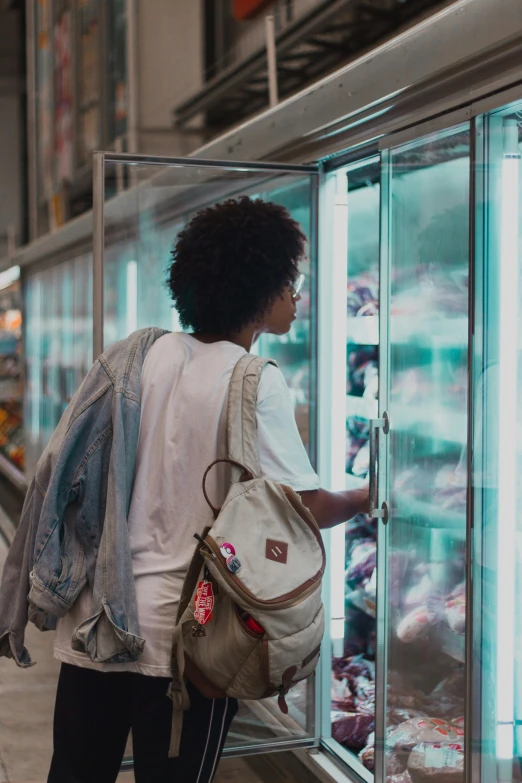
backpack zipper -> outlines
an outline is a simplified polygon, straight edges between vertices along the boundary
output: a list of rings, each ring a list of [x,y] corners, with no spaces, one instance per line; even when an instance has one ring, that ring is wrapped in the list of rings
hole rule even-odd
[[[210,560],[209,565],[210,571],[214,568],[218,571],[219,577],[225,581],[232,589],[243,596],[245,600],[250,606],[261,609],[272,608],[282,609],[291,607],[300,603],[312,594],[320,585],[323,572],[322,569],[313,577],[299,587],[277,598],[264,600],[257,599],[253,593],[244,586],[237,576],[229,571],[220,558],[219,545],[208,535],[205,544],[206,549],[201,548],[201,554],[206,560]]]

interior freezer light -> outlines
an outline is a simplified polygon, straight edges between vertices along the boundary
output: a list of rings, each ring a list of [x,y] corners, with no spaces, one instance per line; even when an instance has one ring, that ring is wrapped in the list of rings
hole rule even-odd
[[[332,346],[331,445],[331,487],[334,491],[345,490],[346,477],[346,320],[348,237],[348,204],[347,183],[345,170],[339,170],[336,175],[333,215],[332,281],[333,285],[330,316],[333,325]],[[339,525],[331,531],[330,544],[330,565],[331,581],[330,586],[331,636],[333,644],[333,654],[339,656],[343,654],[344,624],[345,606],[344,597],[345,549],[345,532],[344,525]]]
[[[126,333],[128,335],[137,330],[137,323],[138,319],[137,314],[137,261],[128,261],[126,268]]]
[[[502,181],[499,286],[499,360],[498,371],[501,385],[498,397],[498,514],[497,524],[498,536],[497,587],[497,638],[496,707],[497,713],[496,748],[499,782],[512,781],[512,763],[514,747],[514,701],[515,611],[515,511],[517,507],[517,442],[512,428],[517,420],[517,381],[518,315],[519,311],[518,292],[518,273],[519,170],[520,158],[518,147],[518,122],[508,119],[504,123],[504,155],[502,163]]]

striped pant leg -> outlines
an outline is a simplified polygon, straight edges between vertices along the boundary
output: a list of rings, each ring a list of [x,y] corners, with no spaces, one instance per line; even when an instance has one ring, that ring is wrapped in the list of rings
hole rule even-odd
[[[132,725],[136,783],[209,783],[213,780],[231,723],[238,709],[236,699],[206,699],[189,683],[191,707],[184,715],[179,758],[168,759],[172,713],[172,703],[166,696],[166,681],[162,678],[154,678],[134,675],[140,679],[137,684],[140,695],[136,694]]]

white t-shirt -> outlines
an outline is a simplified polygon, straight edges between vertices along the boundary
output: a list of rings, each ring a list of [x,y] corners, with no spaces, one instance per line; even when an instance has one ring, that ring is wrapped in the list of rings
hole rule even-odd
[[[170,333],[158,339],[150,350],[144,363],[141,385],[141,414],[134,483],[128,519],[129,534],[136,593],[140,635],[147,641],[138,662],[122,664],[96,664],[85,654],[71,650],[72,631],[91,614],[92,587],[87,585],[69,613],[58,622],[54,651],[60,661],[93,669],[111,671],[131,671],[154,676],[170,676],[171,640],[183,581],[197,542],[194,538],[213,518],[202,492],[202,477],[209,464],[219,457],[226,456],[226,406],[229,382],[235,365],[245,352],[241,347],[227,341],[205,344],[185,333]],[[312,468],[298,432],[288,388],[279,369],[269,364],[263,371],[258,390],[257,415],[259,457],[262,474],[301,491],[317,489],[320,481]],[[218,505],[224,501],[226,493],[225,475],[217,466],[209,475],[207,486],[209,496]]]

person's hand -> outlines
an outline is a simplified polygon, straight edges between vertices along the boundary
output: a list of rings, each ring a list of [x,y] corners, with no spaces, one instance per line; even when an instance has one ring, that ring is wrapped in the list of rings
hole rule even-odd
[[[369,514],[370,510],[369,505],[369,485],[362,486],[364,487],[351,490],[354,506],[357,510],[356,513]]]

